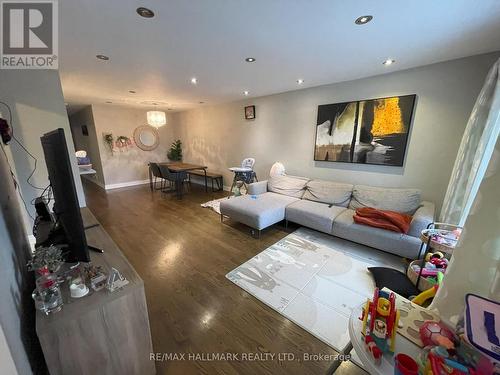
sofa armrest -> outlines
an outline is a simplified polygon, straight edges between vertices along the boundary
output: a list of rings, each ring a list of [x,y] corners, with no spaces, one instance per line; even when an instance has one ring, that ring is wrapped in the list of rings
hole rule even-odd
[[[417,210],[413,216],[408,234],[409,235],[415,237],[420,237],[421,232],[424,228],[425,230],[429,224],[435,221],[435,207],[434,203],[427,201],[422,201],[421,206]]]
[[[267,180],[263,180],[265,181],[261,181],[253,183],[247,185],[248,190],[248,194],[253,195],[258,195],[267,192]]]

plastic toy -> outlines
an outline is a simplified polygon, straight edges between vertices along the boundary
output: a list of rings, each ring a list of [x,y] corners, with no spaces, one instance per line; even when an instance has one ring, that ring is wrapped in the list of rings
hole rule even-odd
[[[418,277],[423,277],[432,285],[439,283],[437,279],[438,275],[445,273],[449,263],[448,259],[444,257],[443,253],[439,252],[430,253],[425,256],[425,261],[424,265],[422,269],[418,264],[412,264],[411,267],[414,272],[420,276]],[[428,298],[432,297],[432,291],[429,290],[427,294]]]
[[[436,258],[433,258],[428,262],[432,265],[439,269],[446,269],[448,265],[448,260],[445,258],[440,259]]]
[[[412,302],[418,305],[422,306],[427,300],[432,298],[435,296],[438,289],[438,284],[435,284],[430,288],[422,292],[418,295],[412,299]]]
[[[451,341],[451,348],[453,348],[456,338],[453,332],[441,323],[433,321],[426,321],[420,326],[419,331],[420,337],[424,346],[433,346],[440,345],[440,343],[444,343],[449,346]],[[443,338],[449,339],[444,341]]]
[[[400,353],[394,356],[394,375],[418,375],[418,371],[419,369],[418,365],[414,359],[404,353]]]
[[[460,334],[461,327],[456,334],[441,322],[431,321],[427,321],[418,329],[421,339],[425,346],[418,359],[421,374],[430,375],[491,375],[495,373],[493,364],[486,356],[481,353],[480,349],[468,343],[463,334]]]
[[[455,361],[443,356],[436,355],[436,351],[431,350],[428,355],[428,360],[425,374],[439,375],[444,374],[456,375],[475,374],[475,372],[470,372],[472,371],[465,366]]]
[[[363,321],[362,328],[362,333],[365,337],[365,342],[375,361],[378,361],[379,354],[386,352],[394,353],[395,339],[400,314],[395,305],[395,293],[382,291],[376,288],[374,292],[374,296],[372,301],[368,300],[363,308],[362,316],[359,318]]]
[[[492,300],[473,294],[466,294],[465,328],[466,336],[467,341],[496,364],[500,364],[500,302]]]
[[[380,364],[381,358],[383,353],[382,352],[378,347],[373,339],[370,335],[366,335],[365,338],[365,347],[368,352],[370,352],[376,364]]]
[[[437,283],[430,288],[424,291],[412,299],[411,301],[416,304],[421,306],[429,299],[434,297],[444,277],[444,275],[442,272],[438,272],[436,276],[438,280]]]
[[[430,262],[432,258],[433,259],[443,259],[444,257],[443,253],[441,252],[437,252],[433,253],[428,253],[425,258],[426,263],[427,262]]]

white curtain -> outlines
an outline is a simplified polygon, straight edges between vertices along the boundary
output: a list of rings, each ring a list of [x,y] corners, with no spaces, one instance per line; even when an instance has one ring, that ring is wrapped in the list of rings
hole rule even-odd
[[[464,226],[464,230],[457,246],[454,251],[444,279],[430,308],[437,308],[441,317],[444,321],[454,325],[464,310],[466,293],[473,293],[500,302],[500,149],[500,140],[497,133],[497,141],[487,168]]]
[[[456,224],[463,226],[475,197],[496,143],[500,128],[500,58],[493,66],[489,72],[484,85],[479,95],[467,124],[458,153],[443,204],[440,217],[441,222]]]

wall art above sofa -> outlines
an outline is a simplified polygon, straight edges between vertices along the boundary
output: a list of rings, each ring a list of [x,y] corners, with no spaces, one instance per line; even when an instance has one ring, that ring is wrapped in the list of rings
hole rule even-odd
[[[396,166],[403,166],[416,95],[407,95],[322,105],[318,106],[314,160],[319,161],[344,162]]]

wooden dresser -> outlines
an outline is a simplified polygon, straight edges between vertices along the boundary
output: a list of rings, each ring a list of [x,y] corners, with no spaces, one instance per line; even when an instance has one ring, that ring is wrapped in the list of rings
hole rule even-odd
[[[153,350],[143,281],[130,264],[110,237],[100,225],[86,230],[88,244],[103,249],[104,255],[90,251],[92,264],[101,265],[108,273],[112,266],[119,270],[130,282],[121,290],[110,293],[105,289],[79,299],[70,299],[67,282],[63,284],[64,306],[60,312],[47,316],[37,310],[36,328],[48,368],[51,375],[84,374],[94,375],[137,374],[143,375],[155,374],[155,364],[150,359],[150,354]],[[81,208],[82,216],[85,227],[99,222],[87,208]]]

